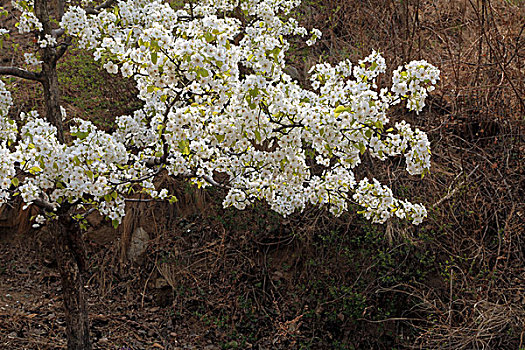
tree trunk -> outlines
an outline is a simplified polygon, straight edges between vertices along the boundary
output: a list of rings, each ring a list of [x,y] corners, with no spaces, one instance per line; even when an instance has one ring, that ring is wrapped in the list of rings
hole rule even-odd
[[[63,124],[60,106],[60,93],[56,65],[57,61],[60,57],[56,47],[48,45],[41,49],[42,61],[41,81],[43,85],[44,99],[46,107],[46,119],[57,128],[57,140],[64,142]],[[41,39],[45,39],[45,35],[52,36],[52,26],[47,1],[43,0],[35,0],[34,5],[35,16],[38,18],[42,25],[42,30],[39,35]]]
[[[62,284],[65,317],[66,321],[66,332],[69,350],[92,350],[89,334],[89,324],[85,298],[82,274],[84,270],[84,261],[85,249],[79,228],[71,218],[69,209],[62,206],[57,220],[52,220],[49,224],[55,239],[55,253]],[[43,84],[44,100],[46,111],[46,119],[57,128],[57,138],[61,143],[65,143],[62,115],[60,107],[60,92],[56,64],[58,60],[65,52],[71,39],[66,38],[60,47],[49,45],[41,49],[42,59],[42,69],[39,81]],[[53,27],[48,7],[50,1],[42,0],[34,0],[34,7],[35,15],[42,24],[42,30],[39,34],[40,39],[44,39],[48,35],[53,35]],[[58,18],[62,15],[64,1],[58,0]]]
[[[63,299],[66,324],[66,330],[68,345],[68,350],[91,350],[92,348],[89,333],[89,325],[82,274],[84,267],[84,259],[83,255],[85,251],[80,231],[72,219],[67,216],[60,216],[59,219],[51,222],[51,229],[55,236],[55,251],[57,263],[61,278]]]
[[[44,99],[46,107],[46,119],[57,128],[57,139],[64,144],[64,135],[62,118],[62,114],[60,108],[60,94],[57,71],[55,62],[47,62],[44,60],[42,68],[42,71]]]

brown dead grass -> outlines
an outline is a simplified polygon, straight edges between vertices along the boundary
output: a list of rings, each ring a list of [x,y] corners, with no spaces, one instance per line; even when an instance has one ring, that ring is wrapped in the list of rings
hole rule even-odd
[[[408,189],[408,197],[421,198],[432,211],[424,229],[439,238],[427,248],[432,250],[442,271],[440,286],[428,284],[398,286],[387,293],[408,293],[417,305],[412,311],[431,317],[431,321],[405,321],[421,331],[414,346],[424,348],[474,349],[479,348],[514,348],[523,346],[523,327],[525,307],[519,296],[523,294],[523,235],[525,228],[525,170],[522,157],[525,146],[522,130],[525,117],[525,31],[525,4],[521,1],[468,0],[349,1],[306,6],[306,23],[320,27],[326,35],[317,47],[317,52],[334,61],[348,57],[356,60],[374,49],[380,49],[393,67],[412,59],[426,59],[442,70],[440,85],[432,97],[429,110],[418,117],[398,112],[429,133],[433,148],[433,174],[420,184],[401,174],[397,166],[382,166],[395,187]],[[304,61],[304,71],[314,62],[308,57]]]

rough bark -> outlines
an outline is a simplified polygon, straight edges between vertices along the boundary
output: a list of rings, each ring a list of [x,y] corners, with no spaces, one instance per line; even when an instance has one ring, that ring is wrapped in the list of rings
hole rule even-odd
[[[44,99],[46,107],[46,119],[57,128],[57,137],[59,141],[64,142],[64,137],[62,117],[60,107],[60,94],[56,64],[59,57],[57,54],[57,48],[49,45],[42,49],[42,62],[41,81],[43,85],[44,95]],[[40,38],[45,38],[45,35],[52,35],[53,30],[46,0],[35,0],[34,5],[35,14],[41,23],[43,29],[40,34]]]
[[[61,277],[66,325],[66,331],[68,343],[67,348],[70,350],[91,350],[92,348],[89,333],[89,327],[88,314],[86,305],[82,272],[84,265],[84,247],[80,231],[74,221],[67,216],[60,216],[59,219],[52,222],[50,227],[55,236],[55,251],[59,272]]]
[[[50,222],[51,230],[55,237],[55,251],[59,272],[61,276],[63,300],[66,323],[67,346],[68,350],[92,350],[89,332],[88,312],[85,299],[82,272],[84,268],[84,261],[85,249],[79,228],[71,218],[69,208],[62,207],[58,219]],[[70,41],[66,39],[63,43],[56,47],[49,45],[41,50],[42,60],[41,82],[43,86],[46,115],[46,119],[57,128],[57,138],[60,142],[65,143],[62,115],[60,107],[60,93],[56,63],[65,52]],[[42,40],[47,35],[54,35],[48,7],[50,1],[42,0],[34,0],[35,15],[42,24],[43,30],[38,34]],[[61,17],[63,1],[58,1],[58,13]]]
[[[44,98],[46,110],[46,119],[57,128],[57,138],[60,142],[64,143],[64,135],[62,117],[60,106],[60,93],[56,68],[56,64],[54,63],[44,61],[42,68],[42,81],[44,94]]]
[[[0,75],[8,75],[34,81],[41,81],[41,78],[39,74],[29,71],[16,67],[5,66],[1,66],[0,69]]]

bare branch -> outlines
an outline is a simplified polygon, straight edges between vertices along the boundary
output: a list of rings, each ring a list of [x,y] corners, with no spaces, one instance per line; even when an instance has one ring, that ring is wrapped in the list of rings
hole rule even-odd
[[[49,203],[43,200],[39,199],[36,199],[32,201],[32,205],[33,204],[38,207],[47,211],[51,211],[51,212],[55,210],[55,207],[53,206]]]
[[[215,181],[212,177],[205,175],[204,175],[200,177],[210,184],[216,187],[228,189],[231,188],[231,187],[227,185],[221,184]]]
[[[64,42],[59,45],[56,51],[56,55],[55,58],[57,62],[65,53],[70,45],[71,45],[72,39],[71,37],[67,36],[64,41]]]
[[[7,75],[17,77],[28,80],[37,81],[41,81],[41,77],[39,73],[36,73],[19,68],[15,67],[7,66],[0,66],[0,75]]]
[[[103,9],[113,6],[116,2],[116,0],[108,0],[103,3],[93,8],[94,7],[89,7],[85,8],[86,13],[89,14],[97,14]]]
[[[466,177],[465,180],[460,183],[452,190],[451,189],[452,183],[448,190],[446,195],[437,201],[433,206],[434,209],[445,201],[449,199],[456,194],[456,193],[465,183],[468,178],[470,178],[479,167],[479,163]],[[457,179],[463,173],[461,173],[455,178]]]
[[[54,38],[58,38],[64,34],[65,33],[65,29],[61,28],[56,28],[58,29],[53,29],[51,30],[51,34]]]

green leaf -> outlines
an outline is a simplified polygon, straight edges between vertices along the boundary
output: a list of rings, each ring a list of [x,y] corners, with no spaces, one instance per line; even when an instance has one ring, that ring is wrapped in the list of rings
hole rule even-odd
[[[77,137],[78,139],[82,140],[86,138],[89,134],[89,132],[85,131],[87,132],[82,132],[78,131],[80,132],[72,133],[72,135]]]
[[[215,135],[219,143],[223,141],[225,139],[225,135],[221,134],[217,134]]]
[[[16,188],[19,184],[19,179],[15,177],[16,178],[12,178],[11,181],[11,182]]]
[[[258,142],[261,142],[262,138],[260,133],[259,130],[256,130],[254,131],[256,139]]]
[[[119,225],[119,223],[117,219],[113,219],[112,222],[112,226],[115,228],[113,229],[117,229]]]
[[[37,166],[35,166],[31,167],[28,171],[29,173],[34,175],[36,173],[42,171],[42,169],[41,168]]]
[[[152,40],[150,43],[150,47],[155,50],[158,50],[160,48],[157,41],[156,40]]]
[[[125,40],[125,45],[127,46],[131,37],[132,33],[133,33],[133,29],[131,29],[128,34],[127,37],[126,42]]]
[[[339,114],[345,111],[346,111],[346,107],[345,107],[341,105],[340,105],[335,109],[335,113],[339,113]]]
[[[361,141],[358,145],[358,147],[360,151],[361,154],[364,154],[366,150],[366,147],[365,146]]]
[[[209,76],[209,72],[206,69],[202,68],[198,70],[198,74],[203,77],[207,77]]]
[[[183,140],[179,141],[179,148],[180,152],[184,155],[189,155],[190,153],[189,145],[189,141],[187,140]]]
[[[215,40],[215,37],[210,33],[205,33],[204,36],[205,40],[209,43],[210,43]]]
[[[157,52],[153,51],[151,53],[151,60],[153,64],[157,64],[158,57]]]

